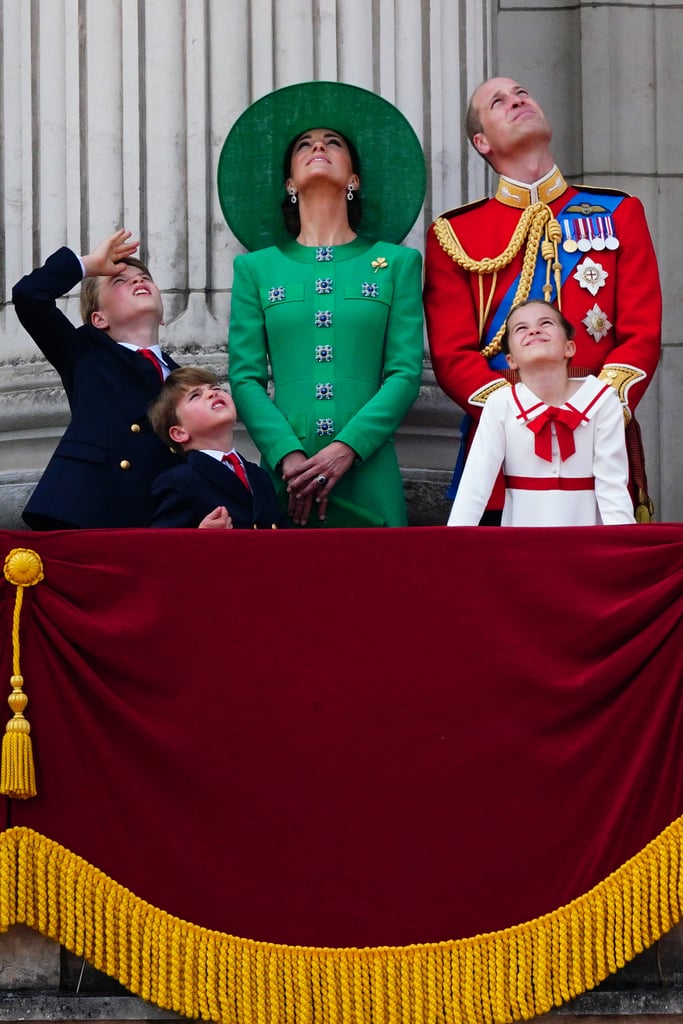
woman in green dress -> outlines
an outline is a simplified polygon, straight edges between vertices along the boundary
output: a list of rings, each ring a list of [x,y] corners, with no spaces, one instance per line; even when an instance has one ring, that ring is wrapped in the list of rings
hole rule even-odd
[[[419,392],[423,357],[421,258],[416,250],[397,245],[415,221],[423,200],[425,176],[422,149],[410,125],[395,107],[368,91],[339,83],[313,82],[278,90],[252,105],[238,121],[225,142],[219,167],[219,193],[228,224],[250,253],[235,258],[229,338],[229,377],[236,406],[284,500],[294,523],[302,526],[407,525],[406,510],[393,435]],[[268,392],[269,366],[273,383],[273,397]]]

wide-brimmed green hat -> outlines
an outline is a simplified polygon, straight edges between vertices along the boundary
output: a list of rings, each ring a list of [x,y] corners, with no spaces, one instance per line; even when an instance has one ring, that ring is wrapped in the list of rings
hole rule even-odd
[[[404,115],[391,103],[370,91],[349,84],[319,81],[296,84],[279,89],[254,102],[236,121],[223,144],[218,167],[218,190],[221,206],[228,225],[244,247],[251,251],[291,239],[284,226],[281,204],[284,197],[283,161],[288,145],[304,131],[315,128],[329,128],[342,133],[355,147],[360,159],[360,194],[362,198],[362,218],[359,229],[362,234],[381,241],[398,243],[404,238],[416,220],[424,199],[426,179],[424,155],[418,138]]]

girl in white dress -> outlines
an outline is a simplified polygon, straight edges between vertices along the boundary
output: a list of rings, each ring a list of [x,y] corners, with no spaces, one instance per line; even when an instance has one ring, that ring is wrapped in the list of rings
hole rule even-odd
[[[590,375],[583,379],[569,379],[568,366],[575,351],[574,329],[556,308],[543,301],[532,300],[518,305],[509,315],[503,345],[509,366],[519,372],[520,383],[499,388],[487,399],[447,525],[478,525],[501,467],[505,477],[506,494],[502,517],[503,526],[560,526],[610,524],[631,524],[635,522],[628,486],[628,470],[623,412],[615,389]]]

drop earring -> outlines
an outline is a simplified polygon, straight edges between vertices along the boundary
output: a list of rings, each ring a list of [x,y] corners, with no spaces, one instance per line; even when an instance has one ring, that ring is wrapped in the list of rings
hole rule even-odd
[[[297,204],[297,194],[296,189],[291,185],[287,190],[290,198],[290,202],[293,204]]]
[[[349,183],[346,197],[348,201],[352,201],[354,197],[353,194],[353,187],[351,183]]]

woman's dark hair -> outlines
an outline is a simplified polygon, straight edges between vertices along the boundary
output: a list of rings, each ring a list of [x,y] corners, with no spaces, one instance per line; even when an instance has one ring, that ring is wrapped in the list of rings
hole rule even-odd
[[[296,238],[301,231],[299,205],[291,203],[290,195],[286,194],[281,204],[285,226],[288,233]],[[362,205],[359,189],[353,193],[353,200],[347,202],[347,212],[350,227],[355,231],[358,229],[362,215]],[[347,146],[350,154],[353,172],[361,178],[360,159],[357,150],[347,137],[335,129],[331,129],[343,139]],[[286,150],[283,161],[283,184],[291,175],[291,162],[294,146],[303,133],[299,133],[291,141]]]
[[[501,350],[505,355],[509,354],[509,330],[508,326],[510,315],[518,310],[530,305],[547,305],[554,313],[558,322],[562,326],[568,340],[572,340],[575,335],[575,329],[574,325],[570,323],[559,309],[541,299],[528,299],[514,305],[508,314],[505,325],[505,330],[501,340]]]

